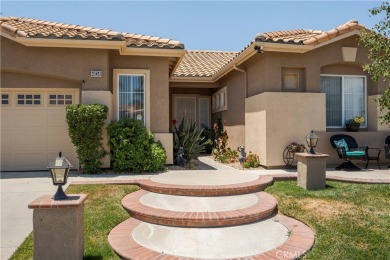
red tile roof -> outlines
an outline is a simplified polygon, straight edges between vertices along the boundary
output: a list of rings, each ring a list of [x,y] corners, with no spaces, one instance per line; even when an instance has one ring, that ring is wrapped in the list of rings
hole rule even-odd
[[[194,51],[187,51],[180,63],[174,74],[175,77],[210,77],[224,66],[236,56],[238,52],[211,51],[202,51],[196,50]]]
[[[256,35],[255,41],[259,42],[288,43],[289,44],[314,45],[327,41],[333,38],[347,33],[352,31],[356,29],[361,29],[365,28],[356,21],[352,20],[348,22],[333,29],[329,31],[312,30],[307,30],[303,29],[283,31],[278,31],[263,33]]]
[[[28,18],[8,17],[1,17],[0,19],[1,31],[16,37],[36,38],[59,39],[95,40],[118,41],[126,41],[126,45],[130,47],[166,48],[173,49],[184,49],[184,44],[178,41],[162,38],[137,34],[123,33],[111,30],[95,28],[86,26],[74,25],[56,22],[52,22]]]

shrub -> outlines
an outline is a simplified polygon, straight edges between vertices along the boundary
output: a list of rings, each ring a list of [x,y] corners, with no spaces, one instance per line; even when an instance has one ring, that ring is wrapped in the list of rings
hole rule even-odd
[[[80,104],[76,105],[68,105],[66,108],[66,121],[68,125],[68,132],[73,144],[75,145],[77,154],[79,159],[82,170],[87,173],[95,173],[100,171],[100,166],[101,164],[100,159],[104,157],[107,153],[102,146],[101,142],[103,129],[107,115],[108,110],[107,106],[96,104]]]
[[[181,146],[184,150],[184,157],[188,163],[193,159],[198,158],[199,154],[204,151],[207,142],[202,142],[202,137],[203,129],[199,129],[196,123],[189,122],[183,118],[179,126],[176,126],[175,120],[172,125],[172,130],[174,137],[174,153],[175,155]]]
[[[228,146],[225,153],[220,155],[216,157],[215,156],[215,161],[216,160],[223,163],[233,163],[238,161],[239,156],[237,151],[235,150],[233,150],[229,147]]]
[[[246,168],[256,168],[260,166],[260,162],[259,157],[251,152],[249,152],[249,153],[246,157],[244,164],[243,162],[243,167]]]
[[[219,117],[218,122],[217,122],[213,124],[213,129],[215,138],[214,140],[214,144],[213,155],[215,160],[223,162],[224,158],[223,158],[227,152],[227,144],[228,138],[229,138],[226,130],[223,130],[223,127],[221,123],[221,119]]]
[[[200,126],[204,129],[203,130],[201,137],[202,140],[201,141],[202,144],[205,143],[205,152],[209,154],[211,154],[213,150],[214,141],[215,137],[214,132],[207,126],[203,124]]]
[[[162,170],[165,168],[166,154],[164,149],[161,143],[154,141],[153,135],[143,126],[142,122],[134,119],[121,119],[121,120],[113,122],[107,127],[109,136],[109,143],[111,151],[112,166],[114,170],[121,171],[144,172],[154,172]]]

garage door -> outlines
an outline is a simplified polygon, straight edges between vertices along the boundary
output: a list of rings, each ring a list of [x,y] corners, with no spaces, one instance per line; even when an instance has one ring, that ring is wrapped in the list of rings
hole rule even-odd
[[[47,165],[57,156],[59,151],[76,167],[78,167],[78,162],[75,148],[70,140],[65,119],[65,106],[68,104],[77,104],[79,101],[79,93],[78,89],[54,90],[34,89],[34,91],[30,90],[14,89],[1,89],[1,171],[43,170],[46,170]]]

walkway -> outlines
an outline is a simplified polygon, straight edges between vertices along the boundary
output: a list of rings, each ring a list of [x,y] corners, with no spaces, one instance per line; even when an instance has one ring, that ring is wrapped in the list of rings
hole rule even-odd
[[[0,187],[1,189],[1,252],[0,259],[8,259],[25,238],[32,230],[32,210],[27,208],[28,203],[41,195],[50,194],[55,194],[56,188],[52,184],[49,174],[46,170],[45,172],[11,172],[1,173]],[[386,168],[381,170],[371,169],[366,171],[354,172],[341,172],[328,169],[327,174],[327,179],[338,179],[350,181],[390,183],[390,170]],[[285,178],[292,179],[296,178],[296,172],[284,170],[261,170],[239,171],[228,166],[217,163],[210,159],[204,157],[200,159],[204,164],[201,170],[196,172],[203,172],[209,174],[214,174],[221,171],[229,172],[233,171],[243,172],[257,176],[260,175],[270,175],[280,177],[275,179]],[[89,183],[99,182],[106,183],[128,183],[135,179],[148,179],[153,176],[158,176],[158,174],[150,175],[79,175],[73,172],[69,179],[69,183],[73,181]],[[173,171],[176,173],[181,173],[186,174],[192,171]]]

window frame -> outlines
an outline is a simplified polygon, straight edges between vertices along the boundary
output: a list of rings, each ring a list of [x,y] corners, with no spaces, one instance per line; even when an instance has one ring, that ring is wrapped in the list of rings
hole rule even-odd
[[[365,125],[360,127],[364,129],[368,128],[367,115],[368,104],[367,95],[367,76],[363,75],[352,75],[326,74],[320,74],[320,77],[337,77],[341,78],[341,92],[342,94],[341,99],[342,121],[342,125],[340,126],[330,126],[326,125],[326,128],[333,129],[343,128],[346,127],[345,121],[346,121],[345,115],[345,111],[344,96],[345,95],[344,90],[344,81],[346,77],[353,78],[363,78],[364,86],[364,91],[365,99],[364,103],[365,107],[365,114],[361,116],[363,116],[365,120]],[[321,84],[320,87],[321,89]]]
[[[44,93],[40,91],[39,92],[35,92],[31,91],[22,92],[18,91],[20,92],[15,92],[14,97],[14,103],[16,107],[26,107],[24,106],[33,107],[44,107],[45,97]],[[34,102],[32,104],[28,104],[24,103],[25,104],[19,104],[19,95],[24,95],[24,102],[26,102],[26,96],[29,95],[36,96],[34,95],[39,95],[40,97],[39,99],[40,103],[38,104],[34,104]],[[35,97],[33,97],[31,101],[35,101]]]
[[[56,106],[65,106],[73,104],[75,104],[74,100],[75,100],[74,94],[72,93],[62,93],[56,92],[58,93],[48,92],[47,95],[47,99],[48,99],[47,103],[49,107]],[[58,97],[59,95],[63,95],[64,97],[64,104],[58,104]],[[67,95],[71,95],[72,97],[71,101],[73,102],[70,104],[66,104],[66,97]],[[55,95],[56,97],[55,102],[56,100],[56,104],[50,104],[51,99],[50,98],[51,95]]]
[[[8,95],[8,104],[4,104],[2,103],[3,99],[2,96],[1,97],[0,106],[4,107],[8,107],[12,105],[13,101],[12,103],[13,99],[12,101],[12,94],[9,92],[0,92],[0,96],[1,95]]]
[[[150,131],[150,70],[144,69],[113,69],[113,88],[114,102],[113,117],[117,120],[119,120],[119,100],[120,102],[119,95],[119,75],[132,76],[144,76],[144,116],[145,120],[143,121],[146,128]]]
[[[212,113],[216,113],[218,112],[225,111],[229,108],[228,107],[227,85],[216,92],[212,94]],[[221,99],[223,99],[223,105],[221,105]]]

